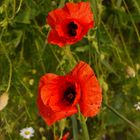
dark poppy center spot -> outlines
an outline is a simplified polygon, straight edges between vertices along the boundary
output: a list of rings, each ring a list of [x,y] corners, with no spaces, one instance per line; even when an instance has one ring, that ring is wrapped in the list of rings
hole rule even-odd
[[[72,104],[75,98],[76,93],[74,87],[68,87],[64,93],[64,99],[71,104],[71,102]]]
[[[76,25],[74,22],[70,22],[67,27],[68,29],[68,35],[71,36],[76,36],[77,34],[76,30],[78,29],[77,23]]]

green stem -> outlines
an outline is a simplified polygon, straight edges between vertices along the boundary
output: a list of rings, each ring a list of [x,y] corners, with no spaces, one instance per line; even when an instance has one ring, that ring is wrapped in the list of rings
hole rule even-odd
[[[84,140],[90,140],[88,131],[86,121],[84,117],[83,117],[81,113],[81,128],[82,126]]]
[[[70,49],[70,46],[67,46],[64,48],[65,54],[67,57],[69,61],[70,65],[70,69],[74,67],[76,64],[77,63],[74,57],[73,56],[73,55]]]
[[[61,0],[58,7],[59,8],[63,7],[65,3],[65,0]]]
[[[118,58],[120,62],[122,62],[120,54],[119,54],[118,47],[116,45],[112,37],[111,37],[111,35],[108,30],[103,21],[101,23],[102,24],[108,37],[108,36],[113,46],[114,46],[114,49],[111,50],[113,51],[115,57],[116,56],[116,58]],[[115,51],[114,50],[115,49]],[[117,55],[117,56],[116,56]]]
[[[84,140],[89,140],[89,135],[87,127],[86,120],[82,114],[81,114],[80,110],[80,106],[79,105],[77,106],[78,110],[78,117],[82,128],[83,136]]]
[[[89,136],[87,127],[85,119],[80,112],[80,108],[78,107],[79,112],[80,116],[80,121],[83,132],[83,134],[84,140],[89,140]],[[73,68],[76,63],[77,63],[74,57],[73,56],[73,55],[70,49],[70,46],[66,46],[65,49],[65,55],[67,56],[70,63],[70,68]],[[72,120],[73,130],[74,140],[78,140],[78,135],[77,137],[78,132],[77,123],[76,117],[74,115],[72,116]]]
[[[12,63],[9,56],[7,51],[6,50],[6,49],[1,40],[2,36],[4,32],[4,31],[3,29],[0,37],[0,43],[4,51],[6,57],[9,64],[9,76],[8,83],[7,87],[6,92],[8,92],[10,88],[12,79]]]
[[[53,46],[49,45],[50,48],[54,56],[59,64],[61,63],[61,61],[54,51]],[[60,68],[63,74],[67,74],[66,73],[63,67],[60,65]]]
[[[80,112],[80,108],[78,106],[78,110],[80,119],[81,127],[82,127],[84,140],[89,140],[89,136],[87,127],[85,119]],[[68,58],[68,59],[70,63],[70,68],[73,68],[76,63],[77,63],[75,59],[72,54],[71,49],[70,51],[70,46],[66,46],[65,49],[65,53]],[[73,130],[74,140],[78,140],[78,136],[77,133],[78,135],[77,121],[75,115],[72,116],[72,120]]]
[[[74,140],[78,140],[78,130],[76,117],[77,116],[73,115],[71,117],[72,122],[73,134]]]
[[[3,45],[2,43],[1,45],[3,48],[4,52],[9,64],[9,78],[7,87],[6,92],[8,92],[10,88],[11,84],[12,76],[12,64],[8,54],[4,46]]]
[[[131,21],[134,28],[139,42],[140,42],[140,37],[139,32],[136,26],[132,16],[125,1],[126,0],[123,0],[124,5],[126,9],[126,11],[127,11]]]
[[[53,126],[53,136],[55,140],[56,132],[56,128],[54,123]]]
[[[96,26],[98,23],[98,16],[99,18],[98,14],[97,1],[95,0],[90,0],[92,10],[93,10],[95,22]]]
[[[21,8],[23,0],[20,0],[18,8],[17,7],[16,13],[18,13]]]
[[[36,47],[38,54],[38,55],[40,62],[41,68],[42,66],[43,73],[46,73],[46,70],[45,65],[42,58],[40,51],[40,47],[38,43],[39,42],[35,40]]]
[[[140,16],[140,6],[137,0],[132,0],[134,4],[134,5],[136,8]]]
[[[126,56],[127,56],[130,63],[134,68],[133,62],[131,58],[127,49],[127,47],[124,40],[120,27],[119,26],[119,30],[118,28],[119,32],[120,38],[122,42],[123,48],[124,46],[124,50],[126,54]]]
[[[16,10],[16,0],[13,0],[13,14],[11,18],[12,20],[15,16]]]
[[[125,117],[122,115],[116,110],[112,107],[107,104],[104,103],[105,106],[109,109],[120,118],[126,122],[132,127],[139,131],[140,131],[140,128],[138,127],[133,123]]]
[[[68,61],[70,65],[69,64],[69,69],[73,68],[75,66],[76,62],[75,58],[74,58],[70,49],[70,46],[65,46],[64,51],[65,51],[65,55],[67,56]],[[76,117],[74,114],[73,116],[71,116],[72,123],[73,133],[74,140],[78,140],[78,129]]]

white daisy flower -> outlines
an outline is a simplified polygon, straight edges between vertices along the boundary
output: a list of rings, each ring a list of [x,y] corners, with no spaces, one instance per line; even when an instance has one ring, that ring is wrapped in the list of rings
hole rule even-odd
[[[140,111],[140,102],[139,102],[133,106],[135,107],[137,111]]]
[[[23,138],[27,139],[31,139],[29,138],[34,136],[34,132],[35,132],[33,128],[31,127],[27,127],[29,128],[25,128],[21,130],[20,129],[20,134]]]

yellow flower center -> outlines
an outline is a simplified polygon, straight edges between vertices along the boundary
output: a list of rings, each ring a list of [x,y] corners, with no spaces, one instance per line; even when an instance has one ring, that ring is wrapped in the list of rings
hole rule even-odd
[[[29,135],[31,133],[29,131],[25,131],[25,135]]]

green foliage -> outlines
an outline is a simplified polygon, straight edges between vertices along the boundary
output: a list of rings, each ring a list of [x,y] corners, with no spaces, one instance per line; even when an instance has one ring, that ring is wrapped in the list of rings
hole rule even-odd
[[[49,31],[49,27],[46,23],[46,17],[49,11],[58,7],[61,1],[55,0],[1,0],[0,3],[0,96],[6,91],[9,93],[9,101],[7,106],[0,113],[0,140],[19,140],[23,138],[19,135],[20,130],[31,125],[35,130],[35,135],[32,139],[37,140],[42,139],[53,140],[54,136],[58,137],[67,131],[70,131],[70,136],[72,139],[72,127],[70,118],[63,120],[50,127],[47,126],[38,114],[36,103],[38,83],[40,77],[45,73],[49,72],[59,74],[63,74],[69,71],[67,67],[69,63],[65,50],[65,48],[60,48],[57,46],[48,44],[46,39]],[[87,124],[91,140],[139,140],[140,138],[140,112],[136,110],[134,106],[140,99],[140,37],[139,33],[140,17],[140,1],[136,0],[128,1],[130,0],[90,0],[92,9],[94,13],[95,24],[95,28],[90,30],[90,32],[79,42],[71,46],[72,54],[77,61],[83,60],[90,64],[94,70],[99,80],[103,90],[103,102],[110,105],[117,111],[128,119],[139,128],[139,131],[125,120],[118,116],[109,108],[103,104],[99,115],[93,118],[88,118]],[[78,123],[79,133],[79,139],[82,139],[81,134],[81,128]],[[130,66],[132,69],[127,70]]]

